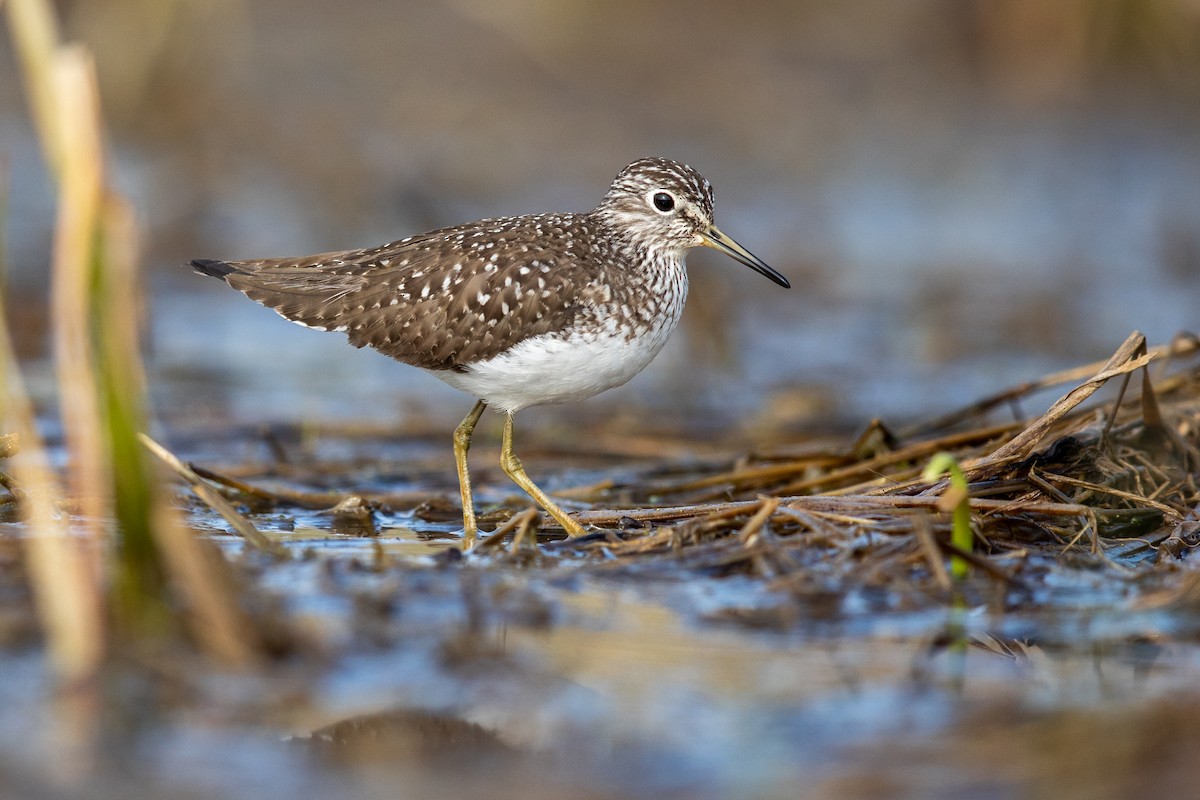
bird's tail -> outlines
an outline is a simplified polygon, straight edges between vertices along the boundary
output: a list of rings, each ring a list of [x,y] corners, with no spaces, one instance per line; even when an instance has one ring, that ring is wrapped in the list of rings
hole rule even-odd
[[[243,274],[243,271],[233,264],[224,261],[205,259],[195,259],[190,262],[190,265],[193,269],[197,273],[217,278],[224,281],[229,274]]]

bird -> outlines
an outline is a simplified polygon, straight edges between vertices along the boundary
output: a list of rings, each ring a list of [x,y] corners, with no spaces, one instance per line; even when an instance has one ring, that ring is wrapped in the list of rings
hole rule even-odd
[[[513,447],[513,415],[531,406],[579,401],[626,383],[655,358],[680,320],[688,289],[685,254],[697,245],[715,249],[787,289],[790,281],[715,226],[713,188],[709,181],[689,165],[657,156],[635,160],[620,171],[595,209],[582,213],[551,213],[493,218],[430,231],[374,247],[291,258],[189,261],[195,272],[217,278],[290,321],[311,328],[345,334],[352,346],[366,347],[426,371],[477,400],[453,434],[453,448],[462,504],[464,540],[469,548],[478,531],[467,457],[475,427],[488,405],[504,413],[500,463],[503,471],[573,538],[586,530],[529,478]]]

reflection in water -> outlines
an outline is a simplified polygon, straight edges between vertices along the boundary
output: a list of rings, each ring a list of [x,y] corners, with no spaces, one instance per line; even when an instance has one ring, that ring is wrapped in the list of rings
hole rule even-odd
[[[330,656],[315,674],[315,659],[277,663],[269,677],[214,675],[197,683],[174,671],[125,669],[118,697],[145,700],[137,721],[105,713],[87,715],[82,730],[105,742],[105,758],[81,767],[93,796],[160,796],[164,789],[224,793],[253,787],[260,798],[287,797],[354,776],[338,796],[373,798],[402,787],[436,786],[465,797],[539,796],[552,784],[563,797],[610,791],[618,796],[785,796],[798,785],[831,787],[883,773],[919,794],[932,774],[952,785],[985,770],[991,784],[1007,791],[1058,783],[1055,774],[1040,772],[1036,742],[1055,731],[1078,738],[1056,744],[1055,753],[1089,749],[1094,733],[1082,720],[1131,725],[1130,734],[1149,747],[1157,723],[1192,736],[1181,710],[1200,708],[1193,689],[1200,664],[1194,621],[1176,611],[1111,607],[1102,593],[1081,610],[1079,592],[1039,613],[993,615],[985,609],[829,615],[823,606],[794,605],[789,625],[764,629],[751,614],[719,614],[720,609],[768,607],[780,599],[747,579],[670,578],[619,580],[566,556],[549,557],[536,569],[516,569],[507,555],[444,559],[445,545],[395,523],[404,515],[382,514],[379,538],[337,536],[283,520],[263,530],[292,541],[297,559],[254,568],[261,588],[278,594],[307,649]],[[9,654],[0,699],[10,711],[0,718],[3,758],[38,765],[66,757],[40,683],[43,673]],[[1110,766],[1080,785],[1143,774],[1133,761]],[[981,758],[968,743],[1005,741],[1008,758]],[[1183,756],[1171,746],[1151,780],[1168,780]],[[234,554],[242,547],[232,536],[218,538]],[[51,784],[40,765],[33,786]]]
[[[1137,643],[1115,641],[1096,650],[1047,639],[1041,645],[1013,641],[987,633],[987,619],[962,617],[953,623],[969,633],[971,646],[929,651],[924,643],[947,621],[874,620],[872,634],[855,640],[766,636],[734,630],[697,629],[665,605],[593,587],[556,598],[557,624],[547,629],[505,624],[500,649],[481,652],[482,662],[457,661],[441,680],[464,679],[475,686],[457,694],[448,726],[504,743],[503,752],[539,775],[552,774],[572,785],[601,785],[634,795],[665,787],[699,797],[778,792],[801,781],[835,781],[853,774],[860,762],[846,752],[869,751],[902,740],[907,762],[936,764],[947,782],[962,780],[978,767],[969,757],[960,764],[943,762],[944,743],[983,730],[1005,729],[1020,739],[1029,725],[1057,716],[1065,721],[1101,703],[1112,703],[1110,714],[1135,713],[1142,699],[1173,691],[1195,676],[1194,653],[1169,669],[1150,671]],[[404,711],[397,749],[416,748],[410,711]],[[997,785],[1019,787],[1026,776],[993,766]],[[400,691],[420,710],[432,694],[410,685]],[[396,770],[396,762],[384,760],[374,766]],[[629,759],[631,749],[642,752],[643,759]],[[436,735],[419,746],[438,746]],[[496,752],[490,743],[481,755]]]

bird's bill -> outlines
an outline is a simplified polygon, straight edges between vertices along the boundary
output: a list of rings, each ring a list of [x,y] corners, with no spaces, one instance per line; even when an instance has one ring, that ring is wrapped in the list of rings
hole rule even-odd
[[[702,244],[723,253],[744,265],[763,275],[784,288],[790,288],[790,283],[786,278],[713,225],[701,234]]]

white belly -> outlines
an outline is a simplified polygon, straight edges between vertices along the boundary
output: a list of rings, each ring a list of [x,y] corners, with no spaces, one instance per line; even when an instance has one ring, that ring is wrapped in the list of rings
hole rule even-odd
[[[625,383],[649,364],[665,344],[678,320],[677,313],[660,320],[655,328],[631,339],[612,322],[605,330],[584,334],[576,333],[563,338],[552,335],[544,335],[527,340],[489,360],[473,364],[464,372],[441,371],[434,373],[448,384],[505,411],[514,412],[533,405],[578,401]]]

